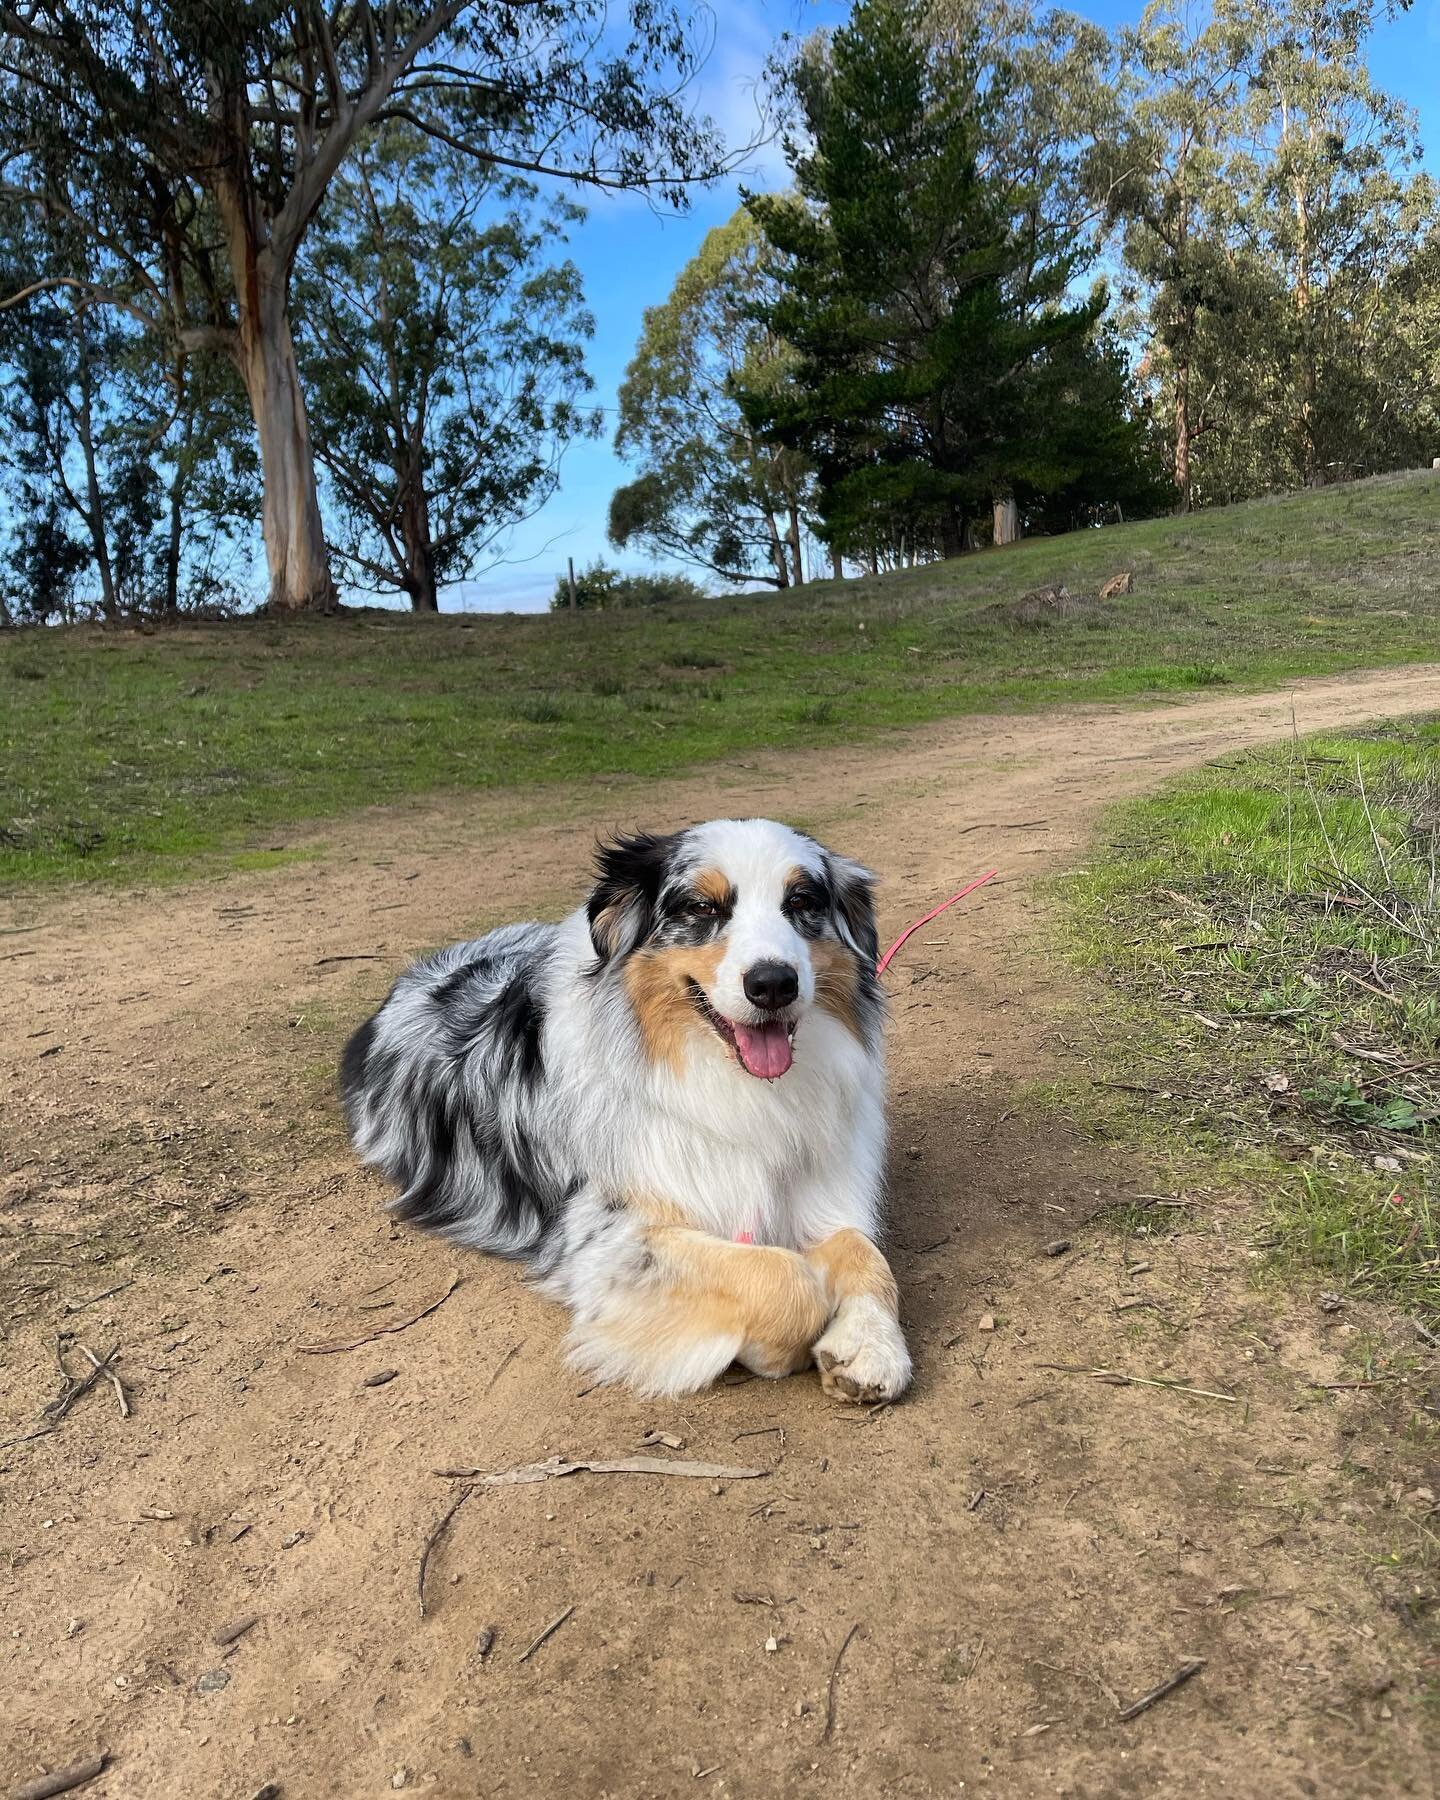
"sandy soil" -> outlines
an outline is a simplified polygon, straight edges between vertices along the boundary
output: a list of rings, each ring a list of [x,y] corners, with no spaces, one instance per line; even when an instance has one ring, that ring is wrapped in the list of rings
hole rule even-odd
[[[0,1439],[32,1431],[59,1387],[57,1333],[72,1371],[117,1343],[131,1418],[102,1383],[49,1434],[0,1449],[0,1787],[105,1749],[114,1759],[91,1796],[610,1795],[1389,1795],[1433,1792],[1422,1687],[1436,1675],[1417,1621],[1436,1597],[1415,1553],[1435,1527],[1422,1452],[1399,1390],[1315,1388],[1344,1376],[1366,1319],[1254,1288],[1248,1230],[1228,1197],[1196,1187],[1144,1239],[1087,1220],[1148,1186],[1145,1164],[1023,1104],[1022,1085],[1049,1073],[1072,993],[1042,950],[1031,883],[1081,859],[1102,805],[1238,746],[1300,729],[1440,707],[1440,668],[1313,682],[1282,694],[948,723],[852,751],[740,761],[669,783],[389,807],[316,830],[316,861],[174,891],[74,897],[11,910],[0,945],[0,1060],[7,1071],[0,1251],[5,1323]],[[583,1387],[557,1355],[564,1321],[506,1268],[394,1230],[344,1148],[330,1086],[338,1044],[411,951],[518,915],[559,913],[579,891],[595,829],[745,811],[787,815],[873,863],[884,875],[882,926],[897,928],[974,872],[998,864],[1006,877],[910,943],[893,972],[893,1231],[918,1380],[907,1402],[872,1416],[828,1405],[814,1376],[724,1386],[676,1406]],[[587,1475],[473,1492],[431,1558],[423,1619],[416,1590],[422,1546],[458,1490],[439,1470],[634,1454],[652,1429],[684,1441],[684,1455],[761,1471],[749,1480]],[[1238,1396],[1236,1404],[1046,1370],[1047,1362],[1115,1367]],[[1127,1724],[1117,1713],[1193,1657],[1206,1665],[1190,1682]],[[377,1333],[355,1350],[306,1355],[304,1345]]]

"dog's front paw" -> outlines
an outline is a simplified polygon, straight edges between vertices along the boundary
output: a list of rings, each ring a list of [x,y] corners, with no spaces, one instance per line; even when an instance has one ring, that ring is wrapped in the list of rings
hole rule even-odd
[[[833,1398],[852,1403],[867,1404],[896,1399],[910,1385],[911,1361],[899,1324],[890,1312],[877,1301],[867,1296],[843,1301],[830,1325],[811,1350],[825,1390]]]

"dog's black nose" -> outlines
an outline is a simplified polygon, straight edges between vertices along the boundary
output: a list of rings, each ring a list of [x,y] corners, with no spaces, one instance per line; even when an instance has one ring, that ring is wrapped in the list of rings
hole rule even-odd
[[[758,1008],[769,1011],[779,1010],[793,1003],[798,996],[799,986],[798,974],[791,965],[779,961],[767,960],[756,964],[743,977],[743,987],[746,998]]]

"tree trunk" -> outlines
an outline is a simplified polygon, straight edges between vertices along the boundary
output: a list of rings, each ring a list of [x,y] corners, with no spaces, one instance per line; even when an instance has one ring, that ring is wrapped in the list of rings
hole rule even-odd
[[[1177,496],[1176,512],[1188,515],[1192,504],[1191,454],[1189,404],[1189,360],[1181,359],[1176,364],[1176,392],[1174,412],[1175,441],[1173,478]]]
[[[165,580],[162,604],[165,616],[174,617],[178,612],[178,602],[185,486],[188,474],[188,452],[193,432],[194,415],[185,386],[185,365],[183,359],[176,365],[175,376],[183,414],[182,438],[169,491],[169,526],[165,565]]]
[[[405,558],[405,587],[413,612],[433,614],[439,611],[433,551],[424,486],[418,471],[411,471],[404,483],[400,522]]]
[[[844,579],[843,560],[841,554],[837,548],[830,546],[831,570],[832,579],[838,581]]]
[[[765,517],[769,538],[769,552],[772,565],[776,573],[776,585],[778,589],[787,589],[790,584],[789,567],[785,544],[780,535],[772,512],[766,507]]]
[[[331,577],[319,504],[314,460],[283,288],[270,284],[260,289],[256,306],[242,306],[238,356],[259,438],[263,484],[262,527],[270,579],[268,608],[276,613],[329,612],[337,608],[338,595]]]
[[[103,615],[108,619],[115,618],[118,610],[113,574],[105,532],[104,505],[98,477],[93,430],[93,393],[87,332],[83,311],[77,307],[75,317],[80,392],[79,431],[86,472],[87,506],[82,513],[89,532],[101,582]]]
[[[796,587],[803,586],[805,581],[802,553],[801,533],[799,509],[793,500],[788,503],[788,542],[793,565],[793,582]]]
[[[1009,545],[1017,541],[1020,537],[1017,502],[1012,498],[996,499],[993,504],[993,544],[998,547]]]
[[[947,559],[960,556],[965,546],[962,522],[953,504],[946,502],[942,507],[940,522],[942,557]]]

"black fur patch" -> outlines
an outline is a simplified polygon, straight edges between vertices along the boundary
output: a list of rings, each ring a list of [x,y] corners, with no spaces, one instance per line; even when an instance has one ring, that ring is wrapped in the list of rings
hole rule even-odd
[[[628,954],[647,940],[654,926],[658,900],[681,834],[658,835],[643,832],[599,844],[596,856],[597,881],[588,898],[586,910],[595,954],[601,967],[616,956]]]
[[[376,1035],[376,1020],[372,1018],[364,1023],[352,1034],[343,1051],[339,1073],[339,1091],[347,1110],[365,1084],[368,1056]]]
[[[543,1057],[541,1040],[544,1018],[543,1006],[525,977],[518,975],[511,979],[494,1002],[490,1011],[490,1027],[499,1059],[509,1059],[512,1068],[524,1081],[534,1084],[543,1074]]]

